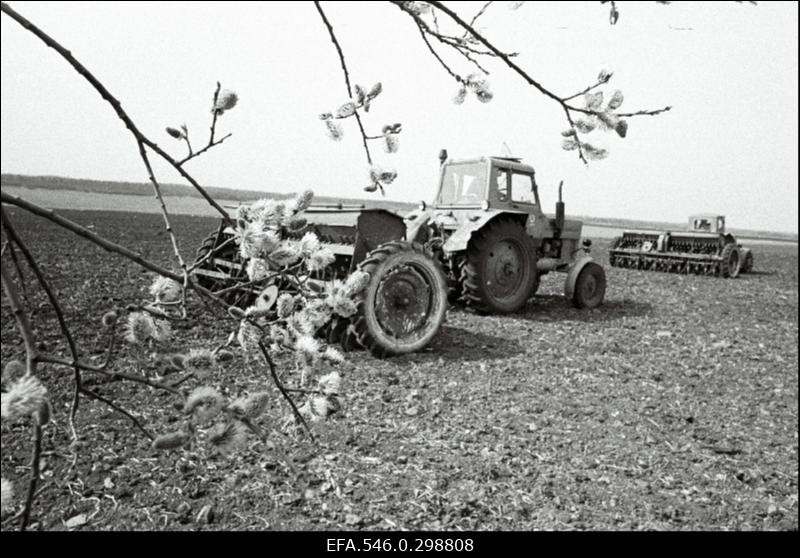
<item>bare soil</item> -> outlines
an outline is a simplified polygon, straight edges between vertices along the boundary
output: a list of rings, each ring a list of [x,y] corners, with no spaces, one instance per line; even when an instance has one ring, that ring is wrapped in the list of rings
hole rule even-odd
[[[606,240],[595,240],[594,255],[607,269],[608,289],[604,306],[590,311],[573,309],[562,297],[564,275],[547,275],[538,294],[520,314],[482,317],[459,308],[451,309],[441,334],[425,352],[381,361],[363,352],[349,353],[344,369],[344,410],[333,420],[315,427],[318,445],[285,424],[288,410],[278,393],[260,425],[274,432],[267,446],[254,439],[248,448],[230,457],[211,455],[203,444],[173,453],[157,452],[125,418],[96,402],[81,403],[76,466],[70,467],[70,441],[66,423],[71,384],[68,370],[43,367],[41,374],[55,401],[54,415],[45,436],[41,486],[32,517],[33,529],[136,530],[212,529],[517,530],[798,530],[798,247],[762,244],[755,249],[755,273],[733,280],[625,270],[607,267]],[[152,277],[134,265],[15,209],[11,218],[45,266],[66,306],[69,317],[86,355],[100,349],[102,313],[144,299]],[[167,265],[172,260],[159,215],[63,211],[68,216]],[[93,387],[138,414],[155,433],[168,432],[180,418],[173,396],[128,383],[97,380]],[[2,425],[2,471],[24,494],[30,448],[28,424]],[[168,353],[224,339],[230,324],[207,313],[196,302],[197,320],[178,329]],[[240,358],[212,383],[232,395],[270,385],[263,366]],[[64,352],[52,311],[27,280],[39,342],[48,350]],[[174,222],[187,255],[216,224],[214,220],[179,215]],[[123,346],[116,361],[116,370],[151,375],[163,372],[156,357]],[[2,362],[22,356],[22,344],[4,297],[2,309]],[[16,528],[6,519],[3,530]]]

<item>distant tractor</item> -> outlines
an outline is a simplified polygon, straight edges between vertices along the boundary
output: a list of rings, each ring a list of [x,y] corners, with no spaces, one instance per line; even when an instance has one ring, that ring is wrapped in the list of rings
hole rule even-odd
[[[612,242],[609,249],[609,261],[611,266],[634,269],[719,276],[727,278],[735,278],[741,273],[750,273],[753,268],[753,255],[750,249],[742,246],[731,233],[725,232],[725,216],[700,214],[690,216],[687,231],[671,232],[638,232],[626,231]]]
[[[566,272],[565,296],[578,308],[595,308],[603,302],[606,286],[605,271],[588,254],[591,241],[581,240],[582,222],[565,219],[565,207],[561,197],[561,187],[554,217],[546,216],[542,210],[533,168],[511,157],[486,157],[462,160],[448,160],[446,151],[442,149],[439,189],[431,207],[422,202],[419,209],[405,216],[407,239],[422,244],[442,263],[448,277],[450,301],[460,300],[481,313],[509,313],[519,310],[537,291],[541,276],[552,271]]]

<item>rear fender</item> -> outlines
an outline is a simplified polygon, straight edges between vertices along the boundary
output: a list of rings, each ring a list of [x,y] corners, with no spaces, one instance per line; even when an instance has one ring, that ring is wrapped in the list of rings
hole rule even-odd
[[[428,225],[432,217],[432,212],[424,210],[416,210],[408,214],[404,218],[406,229],[406,240],[410,242],[415,242],[424,244],[427,240]]]
[[[443,248],[446,253],[451,253],[466,250],[473,233],[479,230],[485,226],[491,221],[503,215],[506,215],[519,220],[523,221],[528,215],[503,212],[494,212],[488,211],[478,215],[476,219],[463,223],[448,239],[444,244]]]
[[[577,279],[581,272],[587,264],[594,262],[593,258],[589,256],[585,256],[576,261],[573,265],[568,268],[565,283],[564,293],[566,298],[570,300],[573,298],[575,286]]]

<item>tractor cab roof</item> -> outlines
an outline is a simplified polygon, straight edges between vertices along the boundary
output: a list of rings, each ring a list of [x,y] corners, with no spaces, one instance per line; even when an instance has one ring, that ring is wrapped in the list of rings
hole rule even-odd
[[[710,219],[724,218],[724,215],[721,215],[713,213],[697,213],[699,214],[694,214],[689,217],[691,219],[697,219],[701,218]]]
[[[449,159],[445,161],[445,165],[457,165],[464,164],[485,163],[491,161],[494,166],[500,167],[527,174],[532,174],[535,172],[533,167],[521,162],[521,158],[497,156],[480,157],[465,159]]]

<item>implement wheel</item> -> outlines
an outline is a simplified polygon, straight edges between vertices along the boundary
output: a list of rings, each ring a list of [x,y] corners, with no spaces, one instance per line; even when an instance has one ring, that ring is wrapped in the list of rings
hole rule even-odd
[[[740,272],[743,273],[751,273],[753,268],[753,257],[752,252],[748,251],[744,259]]]
[[[738,276],[740,271],[740,253],[735,243],[729,243],[724,246],[721,255],[722,260],[720,266],[720,272],[723,277],[728,278],[734,278]]]
[[[467,259],[464,269],[462,290],[469,305],[482,313],[510,313],[519,310],[533,294],[536,281],[536,256],[533,242],[524,229],[518,222],[508,219],[500,219],[490,223],[484,228],[474,233],[467,250]]]
[[[358,268],[370,274],[369,284],[359,296],[357,313],[352,320],[358,342],[376,356],[382,357],[419,351],[429,344],[442,325],[447,308],[447,282],[438,262],[429,256],[420,244],[397,241],[393,241],[382,245],[370,253]]]

